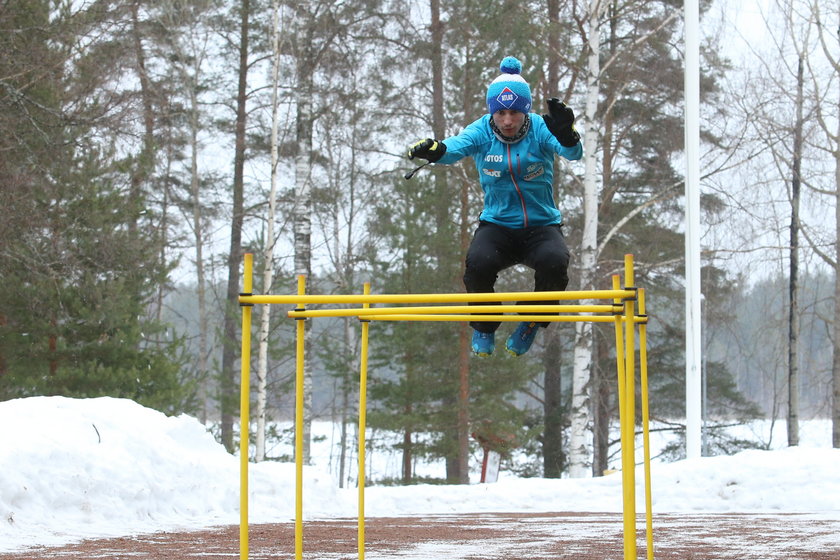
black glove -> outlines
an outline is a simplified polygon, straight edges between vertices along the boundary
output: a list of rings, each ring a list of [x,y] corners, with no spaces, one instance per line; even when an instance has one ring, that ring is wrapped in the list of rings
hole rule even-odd
[[[574,147],[580,140],[580,136],[574,126],[575,117],[572,109],[567,106],[557,98],[552,98],[547,101],[549,114],[544,114],[543,118],[549,130],[564,147]]]
[[[441,142],[429,138],[417,142],[410,146],[407,154],[409,159],[413,159],[417,157],[428,160],[429,162],[433,163],[439,160],[446,152],[446,145]]]

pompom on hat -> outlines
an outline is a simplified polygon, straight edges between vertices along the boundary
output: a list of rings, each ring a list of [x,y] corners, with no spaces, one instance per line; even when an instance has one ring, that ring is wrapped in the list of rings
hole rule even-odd
[[[528,114],[531,108],[532,102],[530,87],[521,75],[522,64],[516,57],[508,56],[501,61],[500,68],[502,74],[493,80],[487,90],[486,101],[489,113],[493,114],[499,110],[508,109]]]

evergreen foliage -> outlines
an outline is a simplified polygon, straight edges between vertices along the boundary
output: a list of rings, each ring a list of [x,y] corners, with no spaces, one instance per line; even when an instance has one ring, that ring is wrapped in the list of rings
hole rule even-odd
[[[2,230],[0,266],[6,287],[0,297],[0,358],[0,394],[5,398],[38,394],[59,394],[84,397],[106,395],[127,397],[170,413],[191,409],[191,387],[180,380],[181,340],[148,315],[148,307],[158,287],[165,284],[169,269],[160,259],[161,248],[155,230],[155,213],[130,188],[131,157],[120,157],[115,150],[102,147],[96,137],[97,101],[84,98],[90,82],[80,81],[86,74],[63,73],[62,66],[69,61],[60,45],[73,43],[74,19],[50,18],[46,2],[17,2],[2,11],[4,17],[3,64],[0,75],[8,95],[2,96],[2,112],[9,121],[9,143],[1,173],[8,190],[4,188],[4,211],[12,218]],[[7,62],[27,64],[17,72]]]

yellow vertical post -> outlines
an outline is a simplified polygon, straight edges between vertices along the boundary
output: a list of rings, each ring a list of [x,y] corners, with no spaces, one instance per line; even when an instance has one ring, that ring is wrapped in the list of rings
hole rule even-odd
[[[617,385],[619,408],[621,456],[622,460],[622,486],[623,508],[623,539],[625,551],[628,547],[628,539],[635,539],[635,531],[634,514],[628,506],[628,500],[634,500],[633,493],[628,494],[628,487],[626,471],[624,460],[626,449],[625,425],[627,421],[625,369],[626,364],[623,326],[624,316],[616,312],[614,316],[616,351]],[[613,289],[617,290],[621,289],[619,276],[615,275],[612,277]],[[620,299],[613,299],[614,303],[623,307],[625,303]]]
[[[647,321],[645,304],[644,289],[638,289],[639,342],[639,355],[643,433],[644,467],[645,491],[647,559],[653,560],[654,556],[652,517],[651,463],[650,439],[649,430],[649,395],[648,386],[647,353],[646,349],[647,345],[646,328]]]
[[[625,560],[636,560],[636,549],[635,526],[636,517],[635,500],[635,326],[634,322],[635,308],[635,302],[633,298],[626,298],[624,302],[624,355],[625,359],[624,378],[625,413],[622,423],[622,467],[624,494],[624,520],[625,524],[624,545]],[[627,254],[625,258],[625,289],[630,289],[634,287],[634,272],[632,255]]]
[[[249,439],[250,389],[250,367],[252,304],[242,304],[241,347],[240,404],[240,559],[244,560],[248,559],[248,504],[249,500],[248,491]],[[252,291],[253,261],[253,254],[245,253],[244,260],[243,295],[251,295]]]
[[[635,529],[634,510],[627,505],[635,499],[632,490],[632,484],[628,484],[626,465],[624,459],[627,453],[626,429],[627,417],[626,380],[625,334],[623,326],[624,318],[623,314],[616,313],[614,318],[615,326],[616,349],[617,386],[619,404],[620,436],[622,475],[623,519],[623,538],[625,553],[625,560],[627,559],[626,552],[629,546],[628,541],[635,538]],[[617,290],[621,289],[619,276],[613,275],[613,289]],[[623,307],[626,303],[616,298],[615,303]]]
[[[360,372],[359,401],[358,454],[358,552],[359,560],[364,560],[365,554],[365,488],[366,466],[366,403],[368,359],[369,321],[361,320],[361,329]],[[364,283],[364,295],[370,295],[370,283]],[[364,303],[362,308],[369,309],[370,303]]]
[[[303,554],[303,523],[302,516],[303,494],[303,459],[304,391],[304,379],[305,325],[304,319],[298,319],[296,327],[296,366],[295,389],[296,393],[295,404],[295,456],[296,478],[295,507],[295,560],[302,560]],[[305,295],[305,287],[306,279],[304,275],[298,275],[298,295]],[[304,310],[304,304],[297,304],[297,310]]]

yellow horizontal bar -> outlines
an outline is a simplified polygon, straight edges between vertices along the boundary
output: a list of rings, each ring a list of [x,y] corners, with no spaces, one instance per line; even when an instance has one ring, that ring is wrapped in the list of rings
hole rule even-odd
[[[513,304],[509,305],[446,306],[397,307],[369,308],[329,309],[306,310],[304,311],[290,310],[287,314],[289,318],[339,317],[369,315],[373,312],[378,315],[395,314],[432,314],[495,313],[544,313],[621,313],[624,307],[620,305],[518,305]]]
[[[381,294],[359,295],[239,295],[239,303],[244,304],[328,304],[425,303],[480,302],[509,301],[574,300],[622,299],[635,297],[635,290],[598,290],[594,291],[562,291],[528,292],[472,293],[424,294]]]
[[[484,315],[456,315],[400,314],[387,314],[383,315],[370,314],[366,315],[359,315],[359,320],[404,321],[427,321],[431,322],[458,321],[484,321],[517,322],[521,321],[530,322],[614,322],[616,318],[612,316],[596,315]]]

